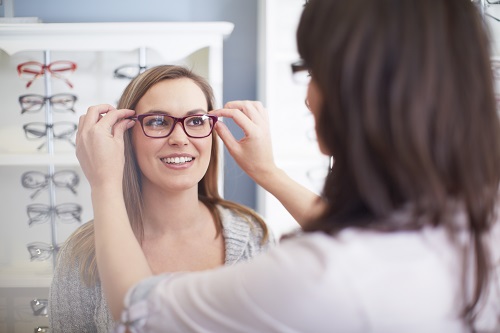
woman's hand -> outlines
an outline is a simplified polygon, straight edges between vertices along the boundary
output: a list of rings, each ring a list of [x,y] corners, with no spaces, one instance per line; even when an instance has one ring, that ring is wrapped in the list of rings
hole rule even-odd
[[[276,172],[277,168],[274,162],[269,125],[269,119],[267,111],[260,102],[254,101],[232,101],[225,104],[224,108],[212,111],[211,114],[227,118],[231,118],[244,131],[244,136],[241,140],[236,140],[229,130],[226,125],[221,122],[217,123],[215,129],[225,144],[229,152],[241,168],[253,179],[261,186],[266,187],[265,182],[270,178],[269,175]]]
[[[133,285],[142,279],[152,274],[143,252],[131,228],[122,192],[122,186],[124,163],[124,132],[133,126],[135,121],[126,118],[135,114],[133,110],[122,109],[118,110],[109,105],[97,105],[89,108],[86,115],[81,116],[76,141],[76,155],[92,189],[92,202],[94,217],[94,234],[96,257],[100,279],[104,290],[109,307],[115,320],[119,318],[123,307],[123,301],[127,291]]]
[[[124,118],[134,115],[134,111],[125,109],[119,110],[110,105],[103,104],[90,107],[85,115],[80,117],[76,141],[76,155],[79,161],[83,171],[93,189],[101,185],[110,184],[121,186],[123,176],[124,156],[124,143],[123,136],[125,131],[133,126],[135,121]]]
[[[282,170],[276,166],[272,151],[268,114],[260,102],[250,101],[233,101],[226,104],[224,109],[214,110],[211,114],[233,119],[238,126],[244,131],[244,137],[240,140],[236,140],[227,127],[221,122],[216,123],[216,130],[230,153],[242,169],[259,185],[276,197],[301,226],[305,226],[321,214],[324,208],[324,204],[317,195],[292,179]]]

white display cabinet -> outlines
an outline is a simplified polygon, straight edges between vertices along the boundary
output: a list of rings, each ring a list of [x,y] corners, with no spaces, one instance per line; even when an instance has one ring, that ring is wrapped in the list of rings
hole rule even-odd
[[[52,276],[54,256],[42,261],[31,261],[27,247],[28,243],[37,242],[55,246],[64,242],[81,223],[64,223],[53,214],[47,222],[29,225],[27,207],[35,203],[53,206],[65,203],[76,203],[82,207],[81,222],[84,223],[92,219],[90,188],[80,168],[72,145],[66,141],[55,139],[41,149],[37,149],[47,138],[27,140],[22,125],[32,122],[55,123],[63,121],[77,123],[79,117],[89,106],[104,103],[115,105],[129,80],[114,78],[114,70],[121,65],[139,65],[148,67],[160,64],[182,64],[208,79],[214,90],[217,103],[222,103],[222,67],[223,41],[232,32],[233,24],[227,22],[193,23],[62,23],[0,24],[0,107],[2,119],[0,126],[0,213],[2,217],[0,223],[0,332],[32,332],[35,327],[48,325],[48,319],[39,311],[40,316],[34,316],[33,299],[46,299]],[[75,62],[78,68],[66,77],[74,87],[69,87],[64,81],[52,76],[40,75],[28,89],[25,81],[18,76],[17,66],[23,62],[34,61],[46,64],[61,60]],[[35,113],[21,113],[21,107],[18,101],[19,96],[27,94],[50,96],[59,93],[67,93],[77,95],[74,112],[53,112],[48,106]],[[49,175],[48,185],[32,199],[31,195],[38,189],[28,189],[22,186],[21,176],[29,170]],[[76,193],[63,186],[55,186],[52,175],[62,171],[70,171],[77,175],[79,182],[74,188]],[[222,190],[222,169],[219,186]]]
[[[313,117],[305,104],[307,86],[293,82],[291,72],[291,64],[299,59],[296,47],[295,33],[304,4],[304,0],[259,0],[259,29],[259,100],[263,101],[269,113],[272,140],[275,159],[278,166],[287,172],[290,176],[303,185],[317,193],[320,193],[329,165],[329,158],[320,153],[316,143]],[[294,219],[272,195],[259,188],[258,193],[258,210],[278,235],[288,232],[298,227]]]

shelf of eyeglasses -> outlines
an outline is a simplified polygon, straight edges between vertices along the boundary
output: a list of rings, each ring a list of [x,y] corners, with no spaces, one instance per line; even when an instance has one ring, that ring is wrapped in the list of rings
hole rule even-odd
[[[0,153],[0,166],[15,166],[24,165],[28,166],[37,165],[43,166],[45,165],[68,166],[75,166],[79,165],[78,161],[74,153],[74,152],[65,153],[61,153],[50,155],[44,152],[30,154],[26,153]]]

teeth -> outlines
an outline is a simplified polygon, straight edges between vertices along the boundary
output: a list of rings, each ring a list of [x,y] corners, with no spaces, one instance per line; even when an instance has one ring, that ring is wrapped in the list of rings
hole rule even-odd
[[[171,164],[181,164],[192,161],[194,159],[191,157],[175,157],[173,158],[162,158],[162,160],[164,163]]]

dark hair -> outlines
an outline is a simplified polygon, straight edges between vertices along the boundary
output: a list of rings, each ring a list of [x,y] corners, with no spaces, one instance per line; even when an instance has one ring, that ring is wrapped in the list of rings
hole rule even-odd
[[[316,127],[318,137],[335,159],[323,191],[327,206],[326,212],[307,230],[322,230],[333,234],[347,227],[354,227],[383,231],[418,230],[427,225],[444,226],[452,233],[457,227],[452,219],[447,218],[451,202],[461,202],[467,215],[475,266],[475,295],[464,312],[468,320],[473,314],[473,310],[484,291],[489,278],[488,255],[482,239],[491,227],[500,176],[500,128],[495,106],[494,83],[490,60],[489,39],[480,13],[470,0],[310,0],[305,6],[297,32],[298,50],[322,96],[322,104]],[[413,214],[404,222],[390,218],[391,213],[408,206]]]

